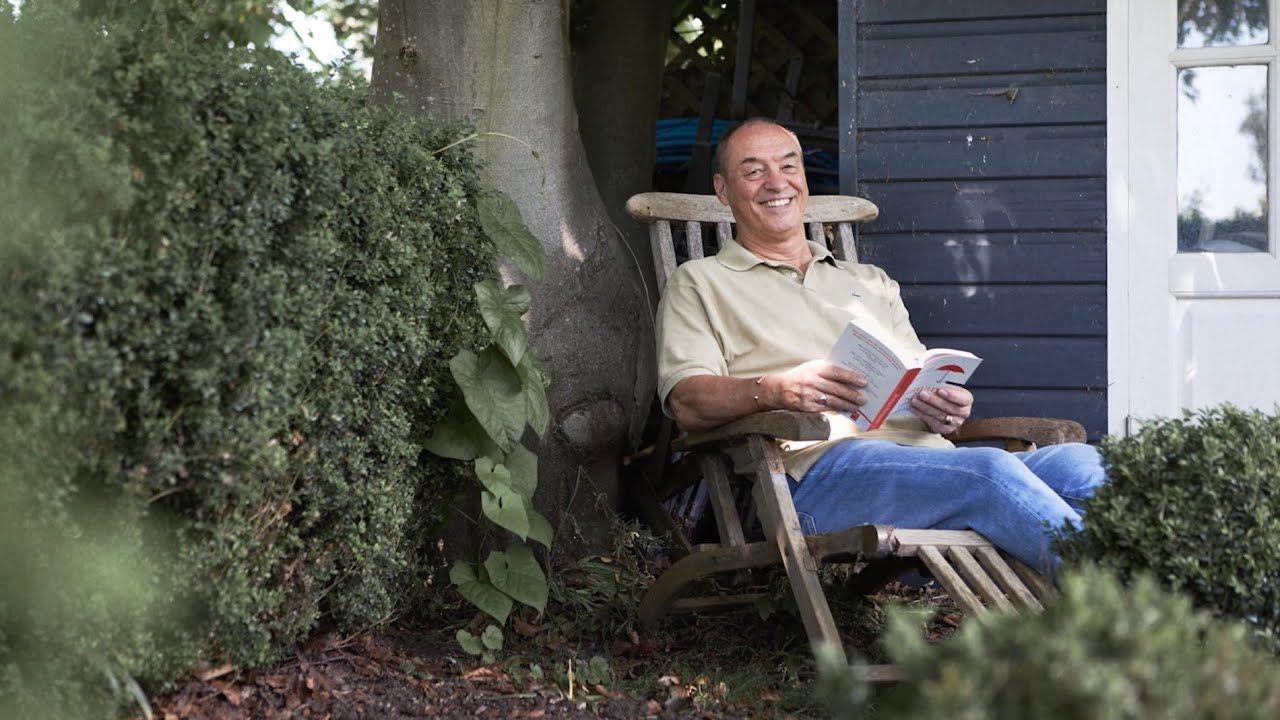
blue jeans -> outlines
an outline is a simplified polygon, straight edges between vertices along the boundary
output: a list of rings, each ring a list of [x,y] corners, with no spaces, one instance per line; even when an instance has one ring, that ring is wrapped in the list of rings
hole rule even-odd
[[[1068,523],[1080,528],[1082,504],[1106,480],[1099,453],[1094,446],[1072,443],[1049,446],[1025,453],[1010,453],[994,448],[938,448],[903,446],[886,441],[853,439],[840,443],[821,456],[799,483],[791,482],[794,503],[805,533],[825,533],[863,524],[884,524],[898,527],[975,530],[1013,556],[1055,578],[1059,559],[1049,548],[1050,529],[1057,529]]]

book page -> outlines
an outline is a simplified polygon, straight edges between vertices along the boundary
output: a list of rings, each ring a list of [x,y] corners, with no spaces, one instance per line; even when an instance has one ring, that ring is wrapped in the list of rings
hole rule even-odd
[[[867,430],[872,419],[877,416],[901,381],[906,365],[887,345],[850,321],[827,357],[830,362],[860,373],[868,380],[868,386],[862,391],[867,398],[860,415],[854,418],[859,429]]]
[[[892,417],[896,416],[911,415],[910,402],[921,389],[943,387],[949,384],[965,384],[982,360],[969,352],[947,349],[932,349],[923,354],[921,358],[922,368],[908,387],[889,414]]]

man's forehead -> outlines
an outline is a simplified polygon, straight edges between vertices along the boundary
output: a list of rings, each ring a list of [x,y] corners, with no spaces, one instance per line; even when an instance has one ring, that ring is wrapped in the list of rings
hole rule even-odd
[[[731,138],[730,157],[738,164],[745,162],[769,159],[781,159],[791,155],[800,155],[800,149],[795,137],[786,129],[776,125],[759,124],[742,130]]]

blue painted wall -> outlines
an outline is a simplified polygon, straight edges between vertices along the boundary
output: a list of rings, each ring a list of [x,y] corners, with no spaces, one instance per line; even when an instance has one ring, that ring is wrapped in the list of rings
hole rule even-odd
[[[977,415],[1052,415],[1079,420],[1096,440],[1106,429],[1106,295],[1105,0],[840,0],[856,6],[856,191],[880,205],[881,217],[862,232],[861,260],[879,265],[900,282],[915,326],[927,345],[967,348],[986,358],[971,386],[978,398]]]

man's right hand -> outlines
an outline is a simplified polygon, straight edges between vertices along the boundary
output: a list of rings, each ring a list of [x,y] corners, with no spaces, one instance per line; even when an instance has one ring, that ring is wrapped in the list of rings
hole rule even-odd
[[[683,379],[674,386],[667,397],[667,406],[680,428],[690,431],[707,430],[756,412],[778,409],[807,412],[817,412],[830,410],[855,413],[866,399],[859,390],[867,385],[866,379],[860,374],[822,360],[815,360],[804,363],[785,372],[764,376],[759,379],[730,377],[715,375],[697,375]]]
[[[835,411],[856,414],[866,398],[859,390],[867,385],[867,379],[859,373],[823,360],[814,360],[802,364],[782,373],[764,376],[760,383],[762,400],[772,409],[781,409],[808,412]]]

